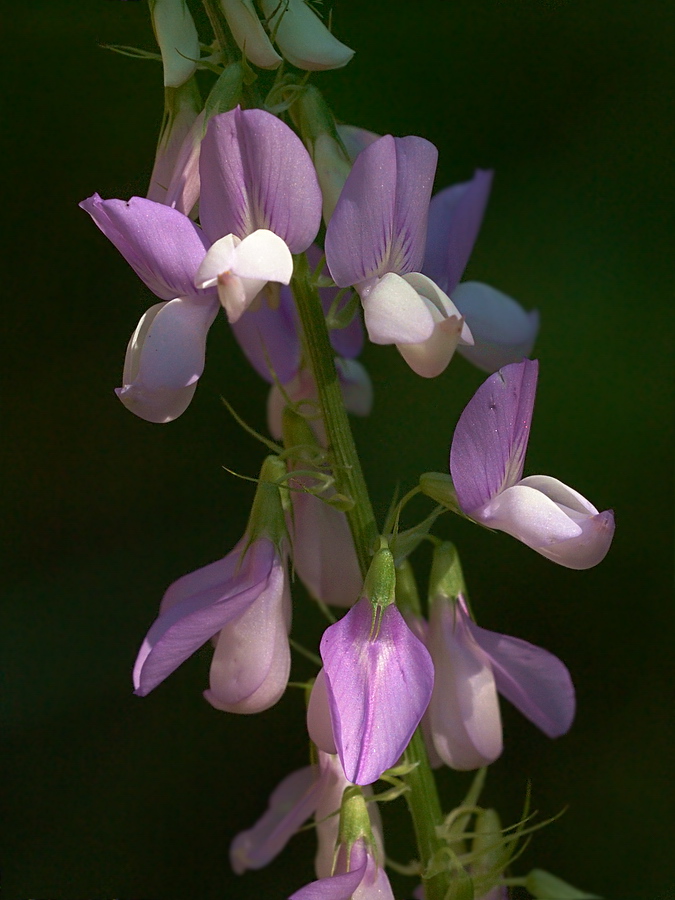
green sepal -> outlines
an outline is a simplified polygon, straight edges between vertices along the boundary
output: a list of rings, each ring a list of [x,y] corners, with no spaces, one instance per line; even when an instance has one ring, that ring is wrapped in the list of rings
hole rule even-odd
[[[352,846],[359,840],[364,839],[374,851],[376,847],[367,806],[361,787],[354,785],[345,788],[342,798],[338,831],[338,844],[345,846],[349,855]]]
[[[444,542],[435,547],[429,582],[429,602],[438,599],[446,599],[454,602],[461,595],[466,599],[467,592],[460,560],[457,550],[451,542]]]
[[[370,601],[374,608],[384,609],[395,602],[396,580],[396,571],[394,563],[394,558],[388,547],[382,546],[374,555],[365,579],[363,593]]]
[[[241,101],[243,88],[244,74],[241,62],[232,62],[221,73],[212,88],[206,100],[204,111],[203,134],[205,134],[209,120],[215,115],[229,111],[236,107]]]
[[[460,515],[464,515],[459,505],[451,476],[449,474],[434,472],[429,472],[421,475],[419,479],[419,486],[422,492],[434,500],[448,509]]]
[[[419,616],[421,612],[421,606],[419,594],[413,568],[409,561],[406,558],[396,569],[396,579],[395,596],[397,606],[402,613],[409,612]]]
[[[261,468],[258,483],[249,518],[246,531],[249,546],[257,539],[265,537],[272,541],[279,550],[289,541],[284,511],[284,503],[281,495],[288,493],[284,483],[287,475],[285,462],[275,455],[269,455],[264,461]]]
[[[525,887],[536,900],[600,900],[600,896],[579,890],[561,879],[542,869],[534,869],[526,876]]]

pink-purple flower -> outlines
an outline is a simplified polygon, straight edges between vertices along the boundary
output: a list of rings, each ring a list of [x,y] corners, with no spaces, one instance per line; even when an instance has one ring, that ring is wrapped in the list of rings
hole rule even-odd
[[[539,475],[522,478],[537,383],[538,362],[529,360],[504,367],[488,378],[478,390],[461,415],[454,433],[450,456],[450,470],[459,505],[469,517],[494,529],[507,532],[552,561],[573,569],[586,569],[599,563],[607,553],[614,533],[614,517],[611,510],[600,512],[578,492],[552,477]]]
[[[292,272],[292,254],[305,251],[317,234],[321,216],[321,193],[310,157],[297,136],[278,118],[260,109],[236,110],[212,117],[199,154],[201,191],[200,228],[178,210],[140,198],[104,201],[96,194],[81,204],[148,286],[164,303],[153,306],[141,320],[127,348],[123,387],[117,392],[124,404],[139,416],[155,423],[173,420],[187,408],[203,369],[207,334],[221,302],[231,321],[236,322],[269,281],[288,283]]]
[[[289,900],[394,900],[394,896],[387,876],[381,863],[376,857],[374,850],[365,838],[360,838],[351,845],[341,844],[337,855],[333,874],[311,883],[292,894]]]

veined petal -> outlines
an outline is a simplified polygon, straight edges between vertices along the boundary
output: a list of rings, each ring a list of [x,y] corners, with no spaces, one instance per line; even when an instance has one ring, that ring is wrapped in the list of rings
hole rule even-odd
[[[204,367],[206,338],[218,310],[217,303],[178,298],[169,302],[154,305],[142,317],[128,344],[123,375],[123,387],[116,391],[119,398],[128,409],[143,419],[157,423],[172,421],[184,412],[191,400]]]
[[[237,44],[250,62],[263,69],[275,69],[282,63],[282,57],[277,54],[270,41],[255,10],[252,0],[219,0],[229,27]]]
[[[423,271],[449,294],[453,293],[464,272],[475,243],[490,193],[493,171],[477,169],[472,180],[451,186],[441,191],[432,198],[430,202],[428,228]]]
[[[312,688],[307,709],[307,725],[309,736],[319,750],[330,755],[336,755],[337,751],[331,721],[325,672],[323,668],[318,673]]]
[[[515,706],[527,718],[551,738],[557,737],[567,732],[571,726],[575,711],[575,693],[569,671],[562,661],[548,651],[517,638],[489,631],[478,626],[467,617],[466,622],[473,638],[489,657],[498,691]]]
[[[210,669],[210,689],[204,692],[205,697],[215,708],[230,712],[249,714],[260,712],[274,705],[281,697],[287,686],[291,663],[288,636],[290,622],[291,604],[285,561],[276,557],[264,587],[255,600],[235,618],[230,619],[220,631]]]
[[[214,241],[228,233],[244,238],[258,229],[268,229],[283,239],[292,253],[299,253],[307,249],[317,234],[321,219],[322,197],[312,162],[303,144],[290,128],[275,116],[260,109],[242,110],[238,107],[210,119],[200,156],[200,173],[202,184],[200,217],[206,233]]]
[[[429,721],[435,749],[446,764],[460,770],[474,769],[492,763],[502,753],[502,725],[495,681],[488,656],[475,641],[467,626],[467,617],[459,604],[451,605],[444,597],[432,603],[429,630],[428,645],[434,662],[435,672],[434,688],[429,706]]]
[[[327,228],[325,247],[329,269],[338,287],[347,287],[390,272],[401,274],[419,270],[423,258],[428,205],[437,159],[437,150],[430,142],[415,136],[395,138],[387,134],[358,154]]]
[[[115,200],[103,200],[97,193],[80,204],[92,217],[95,223],[116,247],[148,287],[161,299],[170,300],[177,296],[188,297],[204,296],[194,287],[195,275],[206,253],[207,243],[202,231],[185,215],[160,203],[134,196],[129,201]]]
[[[285,242],[274,232],[264,229],[259,229],[242,240],[240,244],[234,249],[233,273],[242,278],[255,279],[277,282],[288,285],[292,276],[293,262],[291,253]]]
[[[139,652],[134,669],[135,694],[145,696],[209,639],[220,631],[226,624],[245,612],[265,588],[276,557],[276,550],[268,539],[259,539],[249,549],[233,578],[231,565],[240,561],[240,545],[225,558],[186,578],[179,588],[171,587],[183,596],[178,602],[165,604],[165,609],[151,627]],[[216,580],[219,567],[222,574],[222,580]],[[194,586],[194,593],[186,592]]]
[[[366,871],[367,863],[365,859],[360,867],[349,872],[320,879],[305,886],[290,896],[289,900],[370,900],[367,894],[357,893]],[[376,900],[377,894],[372,899]]]
[[[372,783],[387,769],[394,765],[406,747],[428,704],[433,684],[433,666],[427,650],[409,629],[395,605],[390,605],[381,612],[377,634],[372,634],[372,607],[368,598],[362,598],[340,621],[326,629],[319,648],[323,661],[335,742],[347,778],[354,783],[363,785]]]
[[[288,3],[280,4],[275,0],[260,0],[262,9],[269,22],[270,29],[283,55],[290,63],[298,68],[309,71],[317,71],[340,68],[346,65],[354,55],[354,51],[339,41],[326,27],[321,20],[303,0],[288,0]]]
[[[262,868],[277,856],[300,827],[315,811],[319,797],[318,767],[308,766],[293,772],[281,781],[270,796],[267,810],[252,828],[241,832],[235,837],[230,846],[230,862],[235,874],[243,874],[246,870]]]
[[[477,282],[466,282],[457,286],[452,292],[452,299],[470,327],[474,340],[474,347],[460,347],[459,352],[480,369],[491,373],[511,363],[519,362],[531,353],[539,327],[539,313],[535,310],[526,312],[515,300],[487,285]]]
[[[371,341],[378,344],[413,344],[420,343],[431,337],[435,327],[435,321],[429,306],[413,287],[400,276],[394,273],[387,273],[376,281],[370,290],[361,292],[366,330]]]
[[[522,474],[535,397],[538,368],[537,361],[523,360],[523,362],[506,366],[487,379],[474,395],[460,416],[452,441],[450,457],[450,471],[461,508],[471,516],[499,493],[517,482]]]
[[[614,532],[614,515],[610,510],[599,513],[592,504],[572,489],[550,476],[530,476],[502,493],[478,512],[478,519],[493,527],[507,532],[552,561],[571,569],[587,569],[599,563],[609,550]]]

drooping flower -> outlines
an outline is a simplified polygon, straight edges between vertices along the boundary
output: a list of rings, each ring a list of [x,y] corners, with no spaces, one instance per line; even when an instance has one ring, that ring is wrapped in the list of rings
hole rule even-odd
[[[286,529],[276,481],[286,468],[275,457],[268,457],[263,466],[247,532],[244,537],[226,557],[181,578],[169,587],[162,600],[159,616],[148,632],[137,657],[133,676],[136,695],[145,696],[206,642],[215,638],[215,649],[210,672],[210,687],[203,696],[216,708],[232,712],[249,713],[258,712],[275,704],[285,690],[290,668],[289,632],[291,621],[291,604],[283,533]]]
[[[269,28],[283,56],[293,65],[301,69],[311,71],[319,71],[340,68],[346,65],[354,55],[354,51],[339,41],[326,27],[321,20],[304,0],[287,0],[283,3],[279,3],[275,0],[259,0]]]
[[[539,317],[536,311],[527,313],[515,300],[487,285],[476,282],[459,283],[467,264],[479,231],[490,191],[493,172],[478,169],[470,181],[450,186],[431,198],[425,255],[422,271],[450,296],[470,328],[474,342],[473,346],[459,344],[458,351],[479,368],[491,372],[506,364],[519,361],[530,353],[539,327]]]
[[[364,595],[344,617],[325,631],[320,644],[320,652],[324,664],[323,685],[326,690],[332,728],[332,737],[347,778],[355,784],[366,785],[376,781],[384,771],[395,764],[403,752],[428,705],[433,684],[433,665],[427,650],[406,624],[394,601],[395,570],[391,552],[382,548],[375,556],[364,586]],[[330,753],[332,745],[322,746],[323,739],[310,724],[312,738]],[[314,716],[311,701],[308,717]],[[319,690],[318,678],[312,695]]]
[[[483,629],[471,620],[463,596],[453,603],[447,597],[437,596],[432,600],[427,643],[434,665],[434,688],[428,710],[429,728],[435,750],[447,765],[460,770],[474,769],[492,763],[502,753],[502,726],[497,692],[504,696],[549,737],[558,737],[570,729],[575,709],[574,690],[569,672],[563,663],[552,654],[523,640]]]
[[[504,367],[488,378],[478,390],[461,415],[454,433],[450,456],[450,470],[459,505],[466,515],[494,529],[505,531],[552,561],[573,569],[587,569],[599,563],[607,553],[614,533],[614,516],[610,509],[600,513],[585,497],[549,475],[522,477],[536,390],[538,362],[529,360]]]
[[[326,256],[331,275],[339,287],[355,286],[362,300],[366,329],[372,342],[383,344],[395,344],[413,370],[424,377],[433,377],[445,369],[459,341],[472,343],[471,333],[450,298],[429,278],[419,271],[423,261],[429,201],[437,157],[436,148],[426,140],[416,137],[397,138],[387,135],[373,142],[357,156],[329,223],[326,235]]]
[[[262,110],[235,110],[211,118],[201,149],[199,164],[201,185],[200,215],[203,231],[177,210],[142,198],[103,201],[97,194],[81,204],[155,294],[168,302],[147,312],[129,343],[125,368],[125,383],[118,393],[122,401],[136,414],[152,422],[168,422],[182,413],[189,403],[203,369],[206,335],[216,314],[219,297],[232,321],[237,319],[268,281],[289,281],[292,270],[291,254],[305,251],[318,231],[321,213],[321,195],[311,161],[301,142],[283,122]]]

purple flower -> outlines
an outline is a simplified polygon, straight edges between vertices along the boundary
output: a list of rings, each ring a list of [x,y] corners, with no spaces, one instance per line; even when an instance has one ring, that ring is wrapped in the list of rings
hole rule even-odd
[[[428,651],[408,627],[394,604],[374,609],[368,597],[363,597],[344,617],[325,631],[320,646],[334,741],[347,778],[355,784],[366,785],[376,781],[384,771],[395,764],[405,749],[429,702],[433,683],[433,666]]]
[[[150,422],[167,422],[181,414],[189,403],[203,369],[206,336],[221,301],[231,321],[236,321],[268,281],[289,282],[292,270],[292,254],[307,250],[318,230],[321,213],[321,194],[310,158],[297,136],[277,118],[259,109],[236,110],[211,118],[199,155],[201,190],[200,213],[203,231],[177,210],[142,198],[103,201],[97,194],[81,204],[148,286],[165,304],[153,307],[141,321],[129,344],[125,366],[125,384],[118,394],[127,407]]]
[[[460,770],[474,769],[492,763],[502,753],[502,728],[497,691],[504,696],[549,737],[558,737],[569,730],[574,716],[575,704],[574,690],[569,672],[563,663],[549,652],[520,639],[496,633],[479,627],[470,618],[464,599],[460,596],[455,604],[446,597],[436,597],[432,600],[427,642],[435,670],[434,687],[427,715],[434,750],[447,765]]]
[[[394,138],[388,135],[373,142],[357,156],[327,228],[325,247],[328,265],[333,278],[339,287],[355,285],[363,304],[366,329],[372,342],[383,344],[394,343],[414,371],[426,377],[433,377],[445,369],[459,341],[472,343],[471,334],[453,303],[433,281],[419,272],[423,261],[428,209],[437,156],[436,147],[420,137]]]
[[[473,346],[460,345],[458,351],[479,368],[491,372],[508,363],[519,361],[530,353],[539,327],[539,317],[536,311],[528,313],[513,299],[489,286],[476,282],[459,283],[467,264],[476,240],[490,192],[493,172],[478,169],[470,181],[450,186],[431,198],[425,256],[422,271],[450,296],[458,310],[465,318],[474,340]]]
[[[145,696],[208,640],[215,639],[215,649],[210,672],[210,689],[203,695],[214,707],[232,712],[249,713],[258,712],[275,704],[285,690],[290,668],[290,652],[288,641],[291,618],[291,604],[285,558],[268,538],[260,537],[247,546],[246,537],[226,557],[181,578],[170,586],[162,600],[159,616],[150,629],[140,649],[134,669],[134,686],[136,695]]]
[[[386,873],[376,858],[373,849],[365,838],[360,838],[350,846],[341,843],[337,856],[333,875],[311,883],[293,894],[288,900],[394,900],[394,896]]]
[[[614,517],[610,509],[601,513],[588,501],[574,490],[550,476],[522,476],[535,397],[538,367],[537,361],[526,360],[504,367],[485,381],[460,416],[453,438],[450,456],[450,471],[460,507],[468,516],[494,529],[505,531],[551,560],[572,569],[587,569],[599,563],[607,553],[614,533]]]

